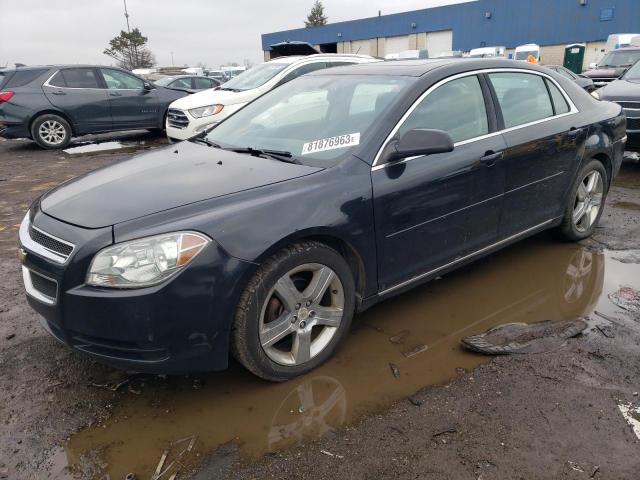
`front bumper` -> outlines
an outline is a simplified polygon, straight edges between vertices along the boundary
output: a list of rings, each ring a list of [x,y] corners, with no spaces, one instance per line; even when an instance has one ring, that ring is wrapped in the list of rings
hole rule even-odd
[[[228,349],[230,328],[241,289],[252,265],[231,257],[214,241],[204,250],[181,272],[164,283],[152,287],[130,290],[97,288],[84,284],[84,278],[94,253],[111,243],[112,228],[88,230],[66,224],[44,214],[36,208],[31,217],[34,226],[47,233],[72,243],[77,246],[64,265],[29,248],[30,242],[25,229],[20,230],[28,302],[42,316],[45,329],[61,342],[103,363],[122,369],[153,373],[179,373],[225,369],[228,363]],[[33,293],[34,286],[29,284],[29,275],[39,281],[44,278],[56,284],[38,285],[39,293],[48,288],[44,300]]]
[[[201,133],[206,129],[220,122],[224,117],[224,110],[218,114],[199,118],[195,118],[185,111],[176,109],[171,109],[167,118],[165,127],[167,136],[171,139],[176,140],[186,140]],[[171,110],[175,111],[177,117],[179,114],[179,121],[171,119]]]

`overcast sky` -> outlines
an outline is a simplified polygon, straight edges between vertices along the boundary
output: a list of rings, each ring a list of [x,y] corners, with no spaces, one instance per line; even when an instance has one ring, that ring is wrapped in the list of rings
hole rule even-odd
[[[302,27],[314,0],[127,0],[131,26],[137,26],[149,40],[148,45],[160,66],[171,66],[171,51],[176,65],[194,65],[201,62],[212,68],[228,62],[243,63],[245,59],[254,63],[262,61],[260,34]],[[0,4],[0,67],[18,62],[28,64],[67,63],[86,63],[111,64],[113,60],[102,54],[110,39],[126,28],[123,12],[123,0],[2,0]],[[379,9],[385,14],[460,2],[460,0],[324,0],[325,12],[331,22],[349,20],[377,15]]]

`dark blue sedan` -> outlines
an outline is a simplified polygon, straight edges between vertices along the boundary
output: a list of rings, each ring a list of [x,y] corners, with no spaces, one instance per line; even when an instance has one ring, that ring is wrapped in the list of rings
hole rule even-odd
[[[0,70],[0,136],[7,138],[32,138],[41,148],[52,149],[66,148],[73,136],[136,129],[164,129],[166,115],[169,103],[188,94],[188,92],[156,86],[120,68],[82,65],[23,67]]]
[[[620,167],[625,145],[625,118],[619,105],[597,101],[572,82],[544,68],[502,60],[441,59],[375,63],[320,71],[301,77],[256,99],[202,137],[133,157],[66,183],[35,201],[21,225],[20,234],[24,281],[29,302],[43,317],[43,326],[60,341],[105,363],[131,370],[169,373],[226,368],[231,354],[254,374],[279,382],[309,371],[328,359],[347,335],[354,313],[545,229],[555,229],[569,241],[590,237],[601,217],[607,192]]]

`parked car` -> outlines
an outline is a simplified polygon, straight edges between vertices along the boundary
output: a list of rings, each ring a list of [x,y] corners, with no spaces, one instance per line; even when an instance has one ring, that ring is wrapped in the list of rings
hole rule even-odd
[[[224,72],[221,70],[211,70],[206,72],[207,77],[211,78],[217,81],[221,84],[229,80],[226,76]]]
[[[596,87],[602,87],[618,79],[633,65],[640,60],[640,46],[638,47],[629,47],[613,50],[606,54],[604,58],[597,64],[595,68],[583,72],[583,75],[592,79]]]
[[[502,46],[495,47],[484,47],[473,49],[469,52],[469,58],[486,58],[505,57],[506,53],[506,47]]]
[[[615,81],[596,91],[592,94],[595,98],[618,103],[623,108],[627,118],[627,133],[628,137],[627,148],[630,151],[640,152],[640,60],[623,75],[621,79]]]
[[[515,47],[515,54],[514,59],[518,61],[529,61],[532,57],[535,61],[530,63],[539,63],[541,60],[541,50],[539,45],[535,44],[526,44]]]
[[[204,90],[215,88],[220,86],[221,82],[213,78],[203,76],[189,75],[178,75],[176,76],[167,76],[154,81],[154,85],[176,90],[184,91],[189,93],[193,93]]]
[[[156,86],[120,68],[85,65],[58,66],[24,67],[4,71],[0,88],[0,136],[7,138],[30,138],[44,149],[58,149],[66,147],[74,136],[96,133],[136,129],[163,129],[168,104],[188,93]]]
[[[167,137],[172,140],[184,140],[199,134],[223,120],[246,104],[268,91],[304,74],[317,70],[336,66],[377,61],[374,57],[359,55],[316,54],[304,56],[283,56],[254,67],[225,83],[219,89],[201,92],[179,100],[170,105],[166,126]]]
[[[553,228],[570,241],[591,236],[602,213],[608,189],[619,170],[625,145],[625,117],[619,104],[597,101],[569,80],[542,67],[498,59],[471,60],[453,59],[382,62],[316,71],[261,96],[204,135],[187,142],[141,154],[74,179],[42,196],[33,204],[20,226],[22,270],[28,301],[42,315],[45,328],[58,339],[100,361],[130,370],[166,373],[227,368],[229,352],[254,374],[269,380],[282,381],[307,372],[329,359],[348,332],[354,313],[540,231]]]
[[[589,93],[593,92],[596,88],[592,79],[583,75],[578,75],[573,72],[565,67],[560,65],[544,65],[548,68],[554,71],[572,81]]]

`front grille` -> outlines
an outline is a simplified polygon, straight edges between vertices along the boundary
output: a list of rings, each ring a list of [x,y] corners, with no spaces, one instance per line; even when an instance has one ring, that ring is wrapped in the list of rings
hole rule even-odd
[[[627,130],[640,130],[640,118],[627,118]]]
[[[29,272],[32,286],[36,291],[54,301],[57,296],[57,283],[49,278],[42,276],[32,271]]]
[[[640,102],[619,101],[618,101],[617,103],[624,109],[633,109],[640,110]]]
[[[34,242],[55,253],[66,258],[70,255],[73,250],[73,245],[66,243],[47,234],[35,228],[31,225],[29,225],[29,235]]]
[[[186,128],[189,124],[189,119],[183,111],[175,109],[169,109],[167,115],[168,125],[174,128],[181,129]]]

